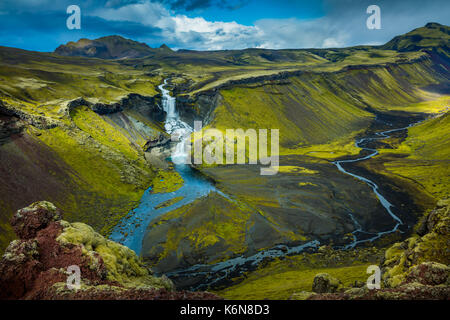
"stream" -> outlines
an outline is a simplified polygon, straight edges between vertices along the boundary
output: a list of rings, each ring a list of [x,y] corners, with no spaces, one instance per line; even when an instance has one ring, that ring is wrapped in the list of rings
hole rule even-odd
[[[387,200],[380,192],[379,187],[374,181],[351,172],[345,169],[342,164],[347,163],[353,163],[369,159],[379,154],[379,152],[375,149],[363,145],[376,140],[386,139],[390,137],[390,133],[406,130],[417,123],[412,123],[405,127],[397,128],[375,133],[376,137],[367,137],[359,139],[355,143],[356,147],[360,148],[371,153],[369,155],[360,157],[355,159],[345,160],[340,160],[332,162],[338,169],[338,170],[359,180],[364,182],[371,188],[383,207],[384,207],[387,213],[393,219],[393,226],[391,229],[375,233],[371,233],[363,230],[361,226],[350,212],[349,215],[356,227],[355,231],[352,232],[354,238],[351,243],[340,248],[347,249],[353,248],[357,245],[364,242],[371,242],[387,234],[392,233],[397,231],[399,226],[403,224],[403,223],[399,217],[393,213],[392,208],[394,207],[392,203]],[[367,236],[358,240],[357,234],[364,234]]]
[[[209,181],[195,171],[183,161],[188,154],[184,147],[186,139],[190,139],[190,134],[194,131],[191,127],[181,120],[175,106],[175,99],[165,87],[168,81],[164,79],[164,83],[159,86],[163,96],[162,102],[164,110],[167,114],[165,125],[165,130],[176,143],[172,146],[170,159],[174,164],[175,170],[180,174],[184,181],[183,186],[174,192],[153,194],[151,187],[146,190],[140,201],[138,207],[130,211],[113,230],[110,239],[125,245],[140,255],[143,241],[147,227],[157,217],[188,204],[199,198],[207,195],[211,192],[216,192],[233,201],[219,190]],[[251,256],[240,256],[214,264],[198,264],[182,270],[163,273],[177,283],[181,283],[183,288],[194,290],[204,289],[220,282],[241,274],[246,271],[255,269],[263,260],[290,255],[298,254],[307,249],[314,250],[320,246],[318,239],[295,246],[278,245],[272,248],[259,251]],[[351,176],[365,183],[371,188],[393,222],[393,227],[388,230],[372,233],[364,231],[353,215],[348,213],[355,226],[353,241],[339,249],[350,249],[361,243],[373,241],[387,234],[397,231],[402,222],[400,218],[392,211],[393,205],[380,192],[379,187],[374,181],[351,172],[342,165],[346,163],[352,163],[369,159],[377,155],[377,150],[366,146],[369,142],[390,137],[390,133],[405,130],[414,124],[404,127],[375,133],[374,137],[361,138],[355,142],[357,146],[370,154],[349,160],[339,160],[332,162],[340,172]],[[180,197],[181,200],[166,206],[160,206],[168,201]]]

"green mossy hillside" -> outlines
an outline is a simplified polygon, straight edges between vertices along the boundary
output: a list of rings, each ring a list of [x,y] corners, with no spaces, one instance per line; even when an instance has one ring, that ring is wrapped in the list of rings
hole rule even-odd
[[[57,204],[67,213],[67,218],[85,221],[106,235],[109,229],[139,201],[143,193],[148,187],[154,175],[153,170],[137,150],[131,147],[128,140],[95,114],[88,110],[87,114],[92,116],[92,121],[88,121],[88,117],[84,117],[82,126],[86,131],[75,128],[58,127],[53,129],[36,131],[37,138],[53,150],[70,168],[70,174],[81,190],[97,196],[89,200],[91,210],[97,209],[97,215],[88,214],[80,216],[76,203],[71,201],[66,204]],[[97,134],[103,130],[111,135]],[[107,208],[102,207],[102,201]]]
[[[159,74],[151,75],[144,70],[137,70],[132,67],[128,67],[114,61],[96,59],[69,57],[63,57],[53,54],[33,52],[12,48],[0,47],[0,99],[7,101],[17,107],[34,114],[44,113],[44,114],[57,117],[59,109],[68,101],[80,97],[91,98],[99,102],[109,103],[118,100],[130,93],[137,93],[147,96],[152,96],[158,93],[156,87],[161,81]]]
[[[174,268],[185,259],[191,260],[194,256],[206,263],[227,259],[236,254],[242,253],[246,248],[245,244],[246,234],[253,223],[251,218],[252,212],[248,209],[213,192],[204,199],[198,199],[192,203],[163,215],[150,223],[143,242],[142,254],[145,260],[149,261],[157,270]],[[207,252],[204,256],[202,253]]]
[[[380,150],[380,155],[375,158],[373,163],[369,161],[368,166],[372,167],[379,172],[393,177],[408,179],[418,185],[422,190],[430,195],[437,200],[446,197],[450,192],[450,143],[448,137],[450,133],[450,111],[430,118],[415,126],[408,129],[408,135],[406,139],[398,145],[394,145],[394,148],[388,148]],[[382,166],[377,166],[376,163],[382,163]]]
[[[236,85],[230,88],[221,89],[217,105],[212,110],[209,123],[204,129],[219,129],[225,138],[225,129],[279,129],[280,145],[280,154],[305,154],[332,159],[340,156],[356,154],[360,151],[354,145],[354,138],[369,126],[374,119],[376,112],[405,111],[419,111],[429,113],[436,112],[436,104],[430,101],[437,101],[440,110],[444,109],[448,97],[422,90],[425,86],[436,85],[447,80],[436,70],[434,62],[426,57],[410,63],[400,63],[387,66],[355,66],[354,68],[337,72],[315,73],[306,72],[301,75],[289,77],[283,82],[264,82]]]
[[[450,29],[448,26],[437,23],[432,23],[432,22],[423,27],[415,29],[405,34],[396,37],[381,47],[383,49],[403,51],[414,51],[424,49],[443,49],[441,52],[449,56]]]

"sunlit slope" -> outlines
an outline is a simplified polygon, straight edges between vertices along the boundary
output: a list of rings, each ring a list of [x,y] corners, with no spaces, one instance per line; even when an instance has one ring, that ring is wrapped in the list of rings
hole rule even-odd
[[[149,75],[146,70],[137,70],[131,67],[124,66],[114,61],[95,59],[71,57],[63,57],[53,54],[33,52],[12,48],[0,47],[0,99],[15,106],[20,109],[32,114],[43,114],[56,117],[61,106],[68,101],[79,97],[90,98],[94,101],[108,103],[116,101],[132,92],[144,95],[153,95],[157,93],[155,89],[162,79],[158,75]]]
[[[419,88],[447,81],[444,76],[436,72],[432,59],[426,58],[415,62],[388,66],[377,66],[371,67],[357,66],[349,70],[325,73],[305,73],[298,76],[288,77],[283,81],[264,81],[240,85],[220,90],[221,99],[213,113],[209,127],[224,129],[228,128],[259,129],[267,128],[280,129],[280,143],[282,148],[293,149],[306,145],[327,143],[344,137],[367,127],[369,122],[374,118],[373,111],[388,111],[392,109],[401,110],[426,99],[428,94]]]
[[[257,129],[280,129],[280,142],[283,147],[295,146],[307,143],[318,143],[330,140],[366,126],[372,117],[371,114],[351,104],[352,97],[341,90],[330,81],[320,76],[315,76],[308,83],[298,78],[289,79],[288,84],[255,86],[254,88],[248,87],[238,87],[221,91],[224,100],[214,111],[214,120],[210,123],[210,127],[222,129],[230,128]],[[332,93],[338,90],[339,94]]]
[[[0,219],[2,234],[0,246],[6,245],[13,235],[8,228],[10,215],[21,206],[30,202],[48,198],[63,209],[68,220],[83,220],[90,223],[105,235],[117,221],[134,206],[150,183],[154,173],[152,168],[144,158],[142,149],[137,148],[125,135],[102,117],[81,106],[79,110],[73,110],[70,125],[62,124],[50,129],[41,129],[31,126],[23,128],[21,132],[7,137],[0,143],[1,175],[0,199],[2,210]]]
[[[448,197],[450,193],[450,141],[448,137],[450,133],[450,115],[448,111],[447,113],[432,118],[408,130],[408,137],[399,145],[394,149],[385,149],[381,151],[381,155],[375,159],[374,168],[381,173],[387,174],[391,176],[411,180],[420,186],[422,190],[430,194],[437,200]],[[377,160],[383,162],[383,167],[375,166]]]
[[[138,108],[103,116],[96,114],[86,106],[68,107],[68,101],[82,97],[92,102],[113,103],[133,92],[151,96],[156,94],[155,86],[160,83],[160,76],[148,76],[142,71],[120,65],[116,62],[97,59],[62,57],[52,54],[40,53],[2,47],[0,51],[0,98],[2,107],[8,115],[4,119],[5,123],[11,123],[20,127],[15,132],[5,128],[4,138],[0,144],[2,168],[0,195],[2,210],[0,220],[2,230],[1,249],[9,242],[12,236],[8,221],[14,211],[32,202],[45,199],[53,202],[65,211],[67,218],[72,221],[79,220],[89,223],[104,234],[127,212],[134,206],[150,183],[154,175],[154,171],[144,158],[142,147],[148,139],[159,134],[162,126],[151,117],[150,111],[143,112]],[[20,120],[15,116],[10,116],[10,112],[20,116]]]

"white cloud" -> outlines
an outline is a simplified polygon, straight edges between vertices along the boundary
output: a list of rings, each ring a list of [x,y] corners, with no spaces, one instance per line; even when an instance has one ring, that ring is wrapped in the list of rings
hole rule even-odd
[[[258,27],[252,26],[246,26],[233,22],[213,22],[207,21],[203,18],[192,18],[182,15],[178,15],[171,18],[174,23],[174,29],[164,33],[168,36],[173,36],[175,40],[188,45],[190,41],[194,40],[195,49],[210,50],[233,49],[240,49],[252,46],[256,46],[255,40],[261,36],[262,32]]]
[[[345,36],[338,29],[330,37],[330,31],[335,30],[330,20],[325,18],[311,20],[285,19],[267,19],[256,21],[251,27],[234,22],[208,21],[201,17],[191,18],[185,15],[176,14],[172,11],[166,9],[161,3],[146,2],[129,4],[118,8],[100,8],[95,11],[95,15],[107,20],[126,21],[137,22],[147,26],[153,26],[161,29],[160,37],[170,44],[175,44],[176,47],[204,50],[239,49],[252,47],[277,49],[282,48],[328,47],[337,47],[345,45]]]
[[[157,27],[161,29],[162,33],[160,36],[170,43],[175,43],[179,46],[202,50],[240,49],[250,47],[254,47],[259,44],[257,39],[261,37],[263,32],[256,26],[247,26],[239,24],[235,22],[214,22],[208,21],[201,17],[191,18],[184,15],[177,15],[164,8],[160,3],[144,2],[146,3],[132,4],[117,8],[102,8],[97,10],[94,14],[99,17],[109,20],[138,22],[144,25]]]

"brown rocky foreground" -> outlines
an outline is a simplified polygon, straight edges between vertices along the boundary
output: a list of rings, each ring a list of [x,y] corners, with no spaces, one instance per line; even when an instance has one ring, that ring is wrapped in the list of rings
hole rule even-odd
[[[300,292],[292,294],[291,299],[300,300],[424,300],[450,300],[450,199],[442,199],[437,204],[435,208],[424,216],[418,224],[415,233],[409,238],[401,242],[396,243],[387,249],[381,262],[382,279],[381,288],[369,290],[364,283],[355,284],[354,288],[344,288],[338,278],[334,278],[327,274],[319,274],[315,277],[311,292]]]
[[[154,277],[151,272],[130,249],[107,239],[97,233],[89,226],[82,223],[72,223],[62,220],[62,212],[51,203],[43,201],[33,204],[16,212],[11,221],[14,230],[19,239],[12,241],[6,250],[0,262],[0,299],[133,299],[148,300],[161,299],[169,300],[190,299],[220,299],[216,295],[206,292],[175,291],[171,281],[165,277]],[[68,277],[72,275],[68,270],[68,266],[79,266],[81,278],[80,288],[70,290],[67,284]]]

